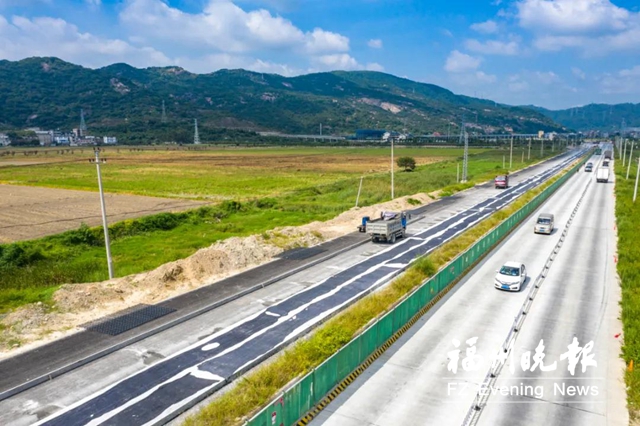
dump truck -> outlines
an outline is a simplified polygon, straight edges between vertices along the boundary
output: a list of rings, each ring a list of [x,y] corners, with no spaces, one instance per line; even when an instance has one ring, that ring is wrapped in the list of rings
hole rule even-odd
[[[610,174],[610,169],[601,167],[597,169],[596,176],[596,181],[605,183],[608,182]]]
[[[365,225],[366,227],[366,231],[373,242],[385,241],[394,244],[397,238],[402,238],[406,236],[406,232],[407,218],[410,216],[405,212],[395,213],[397,212],[383,212],[380,219],[372,220],[368,220]]]
[[[612,158],[612,151],[610,150],[606,150],[604,153],[604,158],[607,159],[611,160]]]

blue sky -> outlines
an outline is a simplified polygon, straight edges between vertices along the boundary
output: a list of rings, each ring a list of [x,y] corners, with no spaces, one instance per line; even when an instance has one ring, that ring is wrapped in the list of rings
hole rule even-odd
[[[243,68],[292,76],[305,73],[339,69],[364,69],[381,71],[423,82],[437,84],[458,93],[514,104],[533,104],[555,109],[595,103],[640,102],[640,3],[629,0],[457,0],[435,1],[398,0],[25,0],[0,0],[0,59],[16,60],[31,56],[52,56],[93,68],[124,61],[138,67],[176,65],[193,72],[204,73],[223,68]]]

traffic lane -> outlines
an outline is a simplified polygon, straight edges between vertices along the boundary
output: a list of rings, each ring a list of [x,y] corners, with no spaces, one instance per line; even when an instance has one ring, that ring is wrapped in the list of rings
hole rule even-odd
[[[532,234],[536,215],[533,215],[469,274],[441,301],[408,332],[327,407],[314,421],[313,425],[340,425],[356,419],[364,424],[403,424],[428,419],[429,424],[453,424],[461,422],[474,396],[471,392],[462,392],[464,387],[479,383],[485,378],[486,370],[465,371],[459,368],[455,375],[447,370],[448,352],[454,350],[453,339],[458,340],[464,357],[467,339],[478,337],[477,348],[478,354],[489,360],[495,355],[494,348],[499,346],[505,339],[515,316],[526,297],[527,290],[534,275],[541,270],[558,238]],[[496,270],[506,260],[522,260],[530,271],[526,287],[520,293],[507,293],[492,288]],[[551,205],[560,222],[568,218],[586,182],[586,177],[579,175],[565,184],[539,211],[549,210]]]
[[[613,336],[622,330],[617,317],[619,294],[613,288],[618,286],[615,278],[613,257],[615,242],[611,236],[614,213],[614,200],[612,194],[612,184],[593,184],[589,196],[584,200],[589,208],[579,211],[564,246],[553,265],[516,343],[515,360],[520,359],[525,351],[533,351],[542,339],[548,363],[558,362],[553,372],[521,372],[521,378],[514,378],[509,375],[501,376],[497,383],[498,388],[524,384],[537,392],[533,398],[510,394],[492,399],[481,417],[480,424],[490,425],[503,424],[538,424],[552,419],[562,424],[619,425],[629,424],[624,403],[623,365],[618,361],[619,353],[612,349],[620,348]],[[573,376],[569,371],[567,361],[559,358],[566,352],[574,337],[578,339],[579,346],[583,347],[590,341],[594,342],[592,353],[598,365],[583,371],[580,363]],[[517,420],[505,421],[517,414]],[[577,391],[584,395],[574,395]]]
[[[200,363],[220,357],[234,351],[236,355],[231,361],[232,366],[241,369],[248,360],[257,360],[256,351],[246,344],[256,336],[261,340],[270,340],[271,349],[286,342],[279,340],[281,336],[272,330],[276,327],[289,330],[293,324],[300,326],[293,331],[294,335],[303,333],[302,325],[309,327],[315,320],[308,315],[313,311],[300,304],[312,300],[323,299],[317,287],[313,287],[293,296],[297,303],[290,307],[302,310],[299,315],[292,315],[295,311],[289,311],[281,323],[281,314],[264,312],[246,321],[229,331],[211,338],[220,341],[210,345],[208,341],[188,349],[121,382],[86,401],[82,401],[72,407],[61,416],[50,419],[49,424],[81,424],[87,417],[103,419],[107,416],[117,415],[124,408],[143,399],[148,401],[145,407],[140,407],[146,416],[154,414],[148,411],[165,412],[156,404],[154,393],[164,391],[165,385],[175,382],[171,386],[185,389],[175,389],[165,394],[172,395],[175,399],[171,401],[164,401],[164,406],[176,407],[180,400],[186,400],[185,390],[193,391],[196,387],[191,381],[187,384],[175,379],[181,379]],[[320,285],[331,293],[332,304],[324,306],[332,310],[362,293],[365,283],[358,277],[354,282],[351,277],[359,272],[354,270],[346,274],[340,273]],[[536,184],[559,169],[556,167],[534,177],[526,184],[503,191],[492,203],[503,203],[517,195],[526,188]],[[230,363],[217,362],[217,368],[222,370],[220,376],[209,370],[207,376],[215,380],[229,373]],[[472,209],[472,212],[464,212],[462,220],[468,220],[471,215],[480,219],[491,212],[489,208],[482,212]],[[458,224],[453,217],[449,222],[438,225],[435,230],[446,234],[448,226]],[[427,245],[421,244],[411,248],[414,256],[423,253],[429,249]],[[389,249],[383,263],[387,263],[398,249],[398,245]],[[367,274],[375,275],[379,273],[379,267],[368,269]],[[373,276],[369,278],[369,284],[375,287],[377,277]],[[346,279],[352,280],[350,285],[337,284]],[[190,373],[202,376],[202,371],[192,371]],[[288,299],[278,305],[289,305]],[[456,235],[449,233],[448,237]],[[362,263],[372,263],[368,260]]]
[[[52,414],[62,407],[68,406],[134,373],[138,372],[218,331],[242,320],[277,302],[325,279],[339,271],[348,268],[365,257],[373,256],[387,246],[378,244],[366,244],[328,261],[299,273],[269,287],[252,294],[130,346],[122,350],[0,403],[0,422],[11,423],[21,421],[28,423],[41,418],[43,413]],[[422,231],[429,226],[424,224],[439,219],[441,221],[452,216],[457,212],[496,194],[496,190],[473,190],[457,195],[456,205],[448,205],[426,214],[426,218],[410,226],[410,231]],[[532,177],[533,169],[522,173],[522,179]],[[549,161],[548,166],[557,166],[561,160]]]
[[[47,382],[0,402],[0,424],[30,424],[41,419],[43,413],[50,415],[62,408],[93,394],[182,350],[251,316],[256,314],[294,294],[318,283],[388,247],[381,244],[367,244],[353,249],[347,253],[305,270],[277,283],[224,305],[209,312],[164,331]]]

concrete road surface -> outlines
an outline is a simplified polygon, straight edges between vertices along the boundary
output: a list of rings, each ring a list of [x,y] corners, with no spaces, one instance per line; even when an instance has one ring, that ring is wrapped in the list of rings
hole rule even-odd
[[[619,341],[614,336],[622,330],[618,319],[620,292],[615,276],[614,208],[613,183],[596,183],[594,174],[581,172],[570,180],[529,219],[458,284],[455,290],[442,300],[310,423],[315,426],[382,426],[400,424],[443,425],[462,425],[478,390],[508,333],[535,279],[541,271],[588,182],[592,180],[569,230],[568,235],[535,299],[514,346],[512,363],[508,360],[495,385],[497,395],[491,395],[478,421],[483,425],[628,425],[628,419]],[[512,293],[495,289],[493,283],[496,272],[505,261],[522,261],[529,272],[523,291]],[[561,359],[575,336],[583,347],[590,341],[594,342],[592,353],[597,364],[583,373],[579,362],[574,376],[569,372],[567,359]],[[523,372],[522,355],[529,350],[532,358],[541,339],[544,345],[544,366],[557,362],[555,371]],[[556,231],[550,236],[533,234],[533,225],[538,212],[555,213]],[[456,349],[461,350],[455,373],[448,368]],[[580,387],[587,395],[580,396],[568,386]],[[462,364],[472,360],[479,362],[476,369],[472,363]],[[476,347],[476,356],[466,357]]]

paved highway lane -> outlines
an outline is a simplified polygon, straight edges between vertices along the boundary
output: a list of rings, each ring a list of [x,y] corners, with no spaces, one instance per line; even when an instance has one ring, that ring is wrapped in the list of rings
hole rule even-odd
[[[400,273],[411,261],[458,234],[554,174],[575,158],[576,153],[562,163],[526,180],[522,183],[504,191],[426,230],[421,231],[353,266],[332,276],[319,284],[294,295],[245,320],[241,323],[208,337],[201,342],[105,389],[44,420],[41,424],[60,425],[101,424],[136,425],[156,422],[168,417],[201,396],[223,385],[225,381],[244,371],[248,366],[296,338],[322,319]]]
[[[456,373],[448,370],[451,350],[460,349],[460,360],[464,359],[468,348],[467,340],[476,337],[476,354],[486,361],[493,359],[504,341],[533,281],[542,269],[589,180],[594,178],[592,174],[582,172],[571,179],[538,210],[555,214],[557,231],[550,236],[532,234],[535,214],[497,248],[410,330],[318,415],[311,425],[329,426],[411,424],[446,425],[461,425],[473,401],[478,385],[483,382],[489,366],[487,361],[475,369],[465,370],[460,361]],[[551,327],[552,321],[540,322],[539,334],[532,337],[530,342],[516,340],[516,348],[524,343],[524,350],[534,349],[541,335],[566,346],[570,343],[563,334],[555,337],[556,329],[568,315],[577,324],[597,330],[595,323],[601,318],[596,314],[590,322],[573,311],[550,303],[555,300],[554,288],[549,285],[547,298],[535,299],[532,315],[556,318],[557,326]],[[584,242],[580,228],[570,229],[568,239],[549,275],[560,282],[580,288],[581,281],[565,273],[572,268],[566,263],[598,268],[593,258],[581,255]],[[517,407],[506,404],[491,404],[480,423],[488,425],[499,424],[570,424],[555,421],[552,415],[533,417],[536,406],[523,404]],[[504,261],[522,261],[527,267],[529,279],[520,293],[503,292],[492,288],[496,271]],[[617,308],[615,301],[604,299],[596,292],[582,292],[579,301],[587,297],[600,307]],[[611,388],[621,390],[623,385],[615,382],[615,377],[621,377],[619,370],[607,371],[608,359],[601,361]],[[602,188],[593,182],[587,192],[592,205],[603,202]],[[600,287],[610,289],[617,285],[611,276],[598,282]],[[588,203],[583,203],[578,214],[587,217],[595,213]],[[614,316],[605,316],[606,322],[599,328],[616,327]],[[549,358],[559,356],[550,343]],[[601,350],[607,352],[607,345],[603,341]],[[531,325],[525,322],[523,333]],[[522,406],[529,407],[529,411],[523,411]],[[603,252],[594,256],[606,257]],[[453,340],[460,343],[456,349]],[[569,245],[569,240],[578,241]],[[573,414],[566,414],[568,420]]]
[[[492,396],[480,418],[480,425],[519,425],[542,424],[583,425],[627,425],[628,421],[622,372],[625,364],[619,359],[620,343],[614,336],[622,331],[618,321],[620,293],[615,274],[614,200],[613,191],[614,182],[596,184],[594,176],[592,187],[585,199],[584,209],[577,217],[570,230],[571,235],[560,252],[534,303],[531,313],[525,321],[514,351],[515,359],[520,359],[525,351],[535,352],[535,348],[542,339],[548,365],[557,360],[557,369],[551,372],[527,371],[514,376],[509,373],[500,375],[495,387],[504,388],[524,385],[535,391],[528,395]],[[562,357],[575,337],[583,348],[588,342],[593,341],[592,353],[597,366],[589,367],[583,372],[580,362],[573,375],[569,372],[567,360],[560,361]]]

